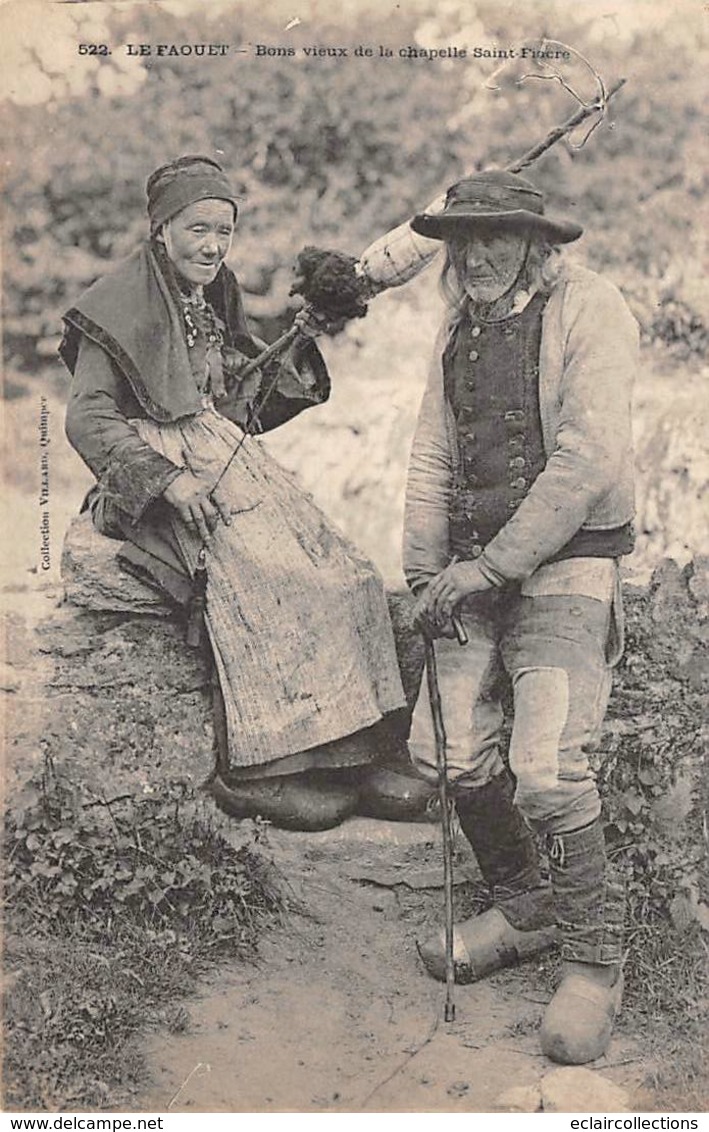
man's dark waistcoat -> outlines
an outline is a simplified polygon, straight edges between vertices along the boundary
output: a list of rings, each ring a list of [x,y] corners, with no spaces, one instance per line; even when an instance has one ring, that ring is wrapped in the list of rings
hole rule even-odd
[[[443,355],[444,388],[455,418],[459,458],[450,507],[450,551],[464,561],[478,557],[518,507],[546,463],[539,404],[539,359],[545,294],[537,293],[520,314],[497,321],[466,318],[455,331]],[[554,560],[579,556],[617,557],[633,549],[629,525],[611,530],[578,532],[555,556]]]

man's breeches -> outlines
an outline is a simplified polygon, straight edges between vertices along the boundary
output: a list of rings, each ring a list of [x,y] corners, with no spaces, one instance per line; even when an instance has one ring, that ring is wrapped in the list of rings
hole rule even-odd
[[[501,700],[506,676],[511,681],[514,714],[508,761],[517,781],[515,800],[526,819],[542,832],[563,833],[590,824],[600,813],[600,801],[587,753],[597,742],[610,693],[611,665],[619,659],[621,644],[614,612],[619,610],[616,563],[611,560],[575,559],[541,568],[522,590],[502,591],[470,599],[460,609],[470,639],[466,647],[445,638],[436,642],[437,665],[447,743],[449,778],[471,788],[481,787],[503,769],[501,746],[504,715]],[[424,684],[415,709],[409,744],[412,758],[424,773],[435,774],[435,749],[428,698]]]

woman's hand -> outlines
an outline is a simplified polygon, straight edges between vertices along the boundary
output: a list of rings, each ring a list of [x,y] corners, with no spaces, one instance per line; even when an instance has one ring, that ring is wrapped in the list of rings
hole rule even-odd
[[[345,317],[329,316],[324,313],[316,311],[312,306],[307,305],[298,311],[294,319],[293,325],[297,327],[300,335],[311,338],[315,338],[323,334],[333,335],[342,331],[349,320]]]
[[[445,625],[449,623],[456,606],[465,598],[477,593],[482,593],[491,588],[491,583],[484,577],[476,563],[472,561],[465,561],[449,565],[429,583],[416,608],[415,617],[417,612],[421,618],[427,618],[433,625]],[[452,633],[439,633],[450,637]]]
[[[220,518],[228,526],[231,520],[230,510],[217,498],[212,498],[205,483],[186,469],[170,483],[163,493],[165,500],[175,508],[186,525],[197,530],[204,543],[208,541]]]

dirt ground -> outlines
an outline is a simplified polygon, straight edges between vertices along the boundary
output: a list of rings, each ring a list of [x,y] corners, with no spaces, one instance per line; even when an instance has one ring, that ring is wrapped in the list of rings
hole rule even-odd
[[[154,1111],[273,1112],[482,1112],[494,1110],[502,1094],[512,1086],[537,1084],[554,1067],[538,1050],[536,1030],[550,992],[550,957],[518,970],[500,973],[474,986],[456,988],[456,1021],[444,1023],[445,987],[427,977],[416,951],[416,940],[442,922],[440,833],[437,827],[352,819],[339,829],[318,835],[271,831],[267,837],[275,860],[289,878],[306,911],[264,942],[259,967],[225,969],[204,984],[200,996],[190,1003],[184,1033],[153,1035],[148,1044],[147,1068],[155,1083],[135,1099],[135,1108]],[[629,1091],[632,1107],[647,1110],[653,1098],[641,1089],[646,1067],[640,1040],[622,1029],[607,1054],[591,1068]],[[469,888],[475,866],[458,849],[457,878]]]
[[[555,1068],[538,1050],[537,1029],[554,986],[557,962],[553,955],[456,991],[456,1021],[449,1025],[442,1019],[446,988],[427,977],[417,953],[416,940],[442,928],[443,906],[440,828],[432,824],[386,823],[356,817],[333,831],[306,834],[267,829],[265,849],[290,885],[297,908],[263,939],[257,965],[226,965],[200,982],[197,996],[172,1004],[171,1028],[135,1038],[144,1061],[146,1086],[117,1103],[134,1111],[253,1112],[489,1112],[510,1087],[536,1085]],[[678,1111],[683,1100],[652,1088],[658,1048],[650,1028],[628,1012],[622,1017],[608,1054],[590,1067],[594,1075],[626,1088],[629,1107],[636,1111]],[[20,697],[31,715],[42,677],[28,634],[9,635],[13,698]],[[457,837],[455,866],[457,914],[463,915],[480,889],[480,877],[463,837]],[[61,595],[51,584],[22,606],[26,630],[46,618]],[[33,769],[23,760],[6,768],[6,785]],[[242,838],[241,824],[233,821],[225,828]]]

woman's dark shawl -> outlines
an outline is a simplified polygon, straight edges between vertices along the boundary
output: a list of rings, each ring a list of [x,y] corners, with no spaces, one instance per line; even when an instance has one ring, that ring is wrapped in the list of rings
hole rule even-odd
[[[201,402],[190,364],[180,313],[149,244],[145,243],[138,251],[116,269],[93,284],[64,316],[65,332],[58,352],[73,375],[82,334],[100,345],[126,377],[140,405],[150,417],[160,422],[169,422],[200,411]],[[251,342],[238,283],[232,271],[222,264],[214,282],[204,288],[204,294],[225,326],[227,346],[247,337]]]

